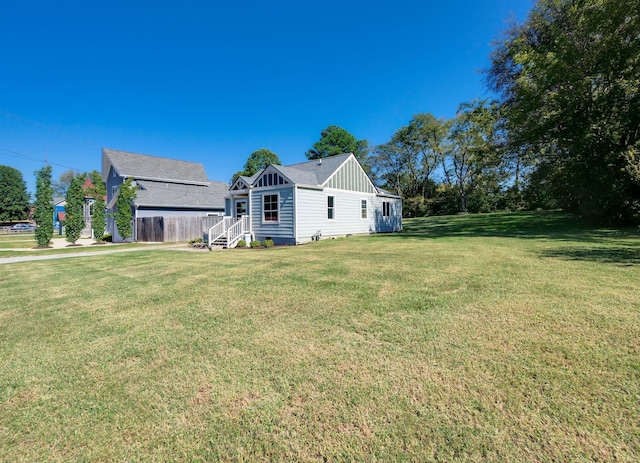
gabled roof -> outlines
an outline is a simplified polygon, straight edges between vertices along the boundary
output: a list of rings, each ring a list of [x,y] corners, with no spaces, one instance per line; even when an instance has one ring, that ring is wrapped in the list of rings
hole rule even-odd
[[[371,180],[364,171],[357,158],[350,153],[332,156],[327,158],[317,159],[288,166],[269,165],[251,177],[241,177],[250,185],[255,186],[260,185],[259,178],[272,171],[278,172],[290,182],[299,185],[321,189],[328,188],[346,188],[353,191],[360,191],[398,198],[399,196],[375,186]]]
[[[332,156],[287,166],[275,166],[292,181],[297,184],[316,185],[323,185],[344,163],[353,154],[347,153],[347,154]]]
[[[117,174],[123,177],[131,177],[136,179],[189,184],[205,184],[209,182],[202,164],[193,162],[165,158],[103,148],[102,153],[102,176],[106,182],[110,166],[116,170]]]

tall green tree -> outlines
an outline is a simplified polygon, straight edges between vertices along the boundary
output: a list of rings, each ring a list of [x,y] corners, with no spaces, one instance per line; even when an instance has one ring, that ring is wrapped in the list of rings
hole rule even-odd
[[[598,221],[640,222],[640,179],[637,174],[640,163],[640,3],[636,0],[538,0],[525,23],[511,26],[494,49],[488,77],[491,88],[499,93],[504,108],[511,145],[536,152],[534,171],[531,177],[564,207]]]
[[[37,226],[35,233],[35,238],[39,247],[44,247],[49,246],[53,235],[53,216],[54,208],[53,204],[52,171],[52,167],[47,165],[35,172],[36,178],[35,211],[35,219]]]
[[[95,239],[99,242],[102,242],[102,237],[104,236],[106,227],[105,216],[105,210],[106,206],[105,202],[106,186],[100,173],[94,170],[89,174],[93,187],[91,194],[95,200],[91,208],[92,227]]]
[[[115,221],[118,232],[120,236],[123,240],[127,240],[133,236],[133,226],[132,222],[133,218],[132,207],[132,202],[136,196],[136,188],[133,184],[133,178],[128,178],[119,186],[118,195],[116,202]]]
[[[461,104],[452,125],[448,138],[448,154],[445,158],[444,167],[445,176],[449,184],[456,189],[460,202],[460,210],[466,213],[468,209],[470,196],[482,185],[486,193],[492,192],[494,196],[499,192],[502,178],[500,168],[502,161],[500,149],[497,139],[498,109],[496,104],[483,101],[473,101]]]
[[[85,226],[84,207],[84,194],[83,185],[86,178],[86,174],[77,174],[71,181],[65,196],[66,204],[65,209],[66,213],[65,224],[65,232],[66,240],[73,244],[80,238],[81,233]]]
[[[232,183],[240,176],[248,176],[248,178],[271,164],[280,165],[281,162],[277,154],[266,148],[262,148],[251,153],[244,166],[243,170],[238,172],[232,177],[231,182]]]
[[[24,179],[21,172],[14,168],[8,166],[0,165],[0,221],[7,222],[27,219],[29,210],[29,197]]]
[[[407,126],[402,127],[396,131],[389,142],[375,148],[371,159],[378,181],[385,182],[388,187],[404,197],[407,215],[413,216],[424,215],[427,211],[427,200],[435,188],[434,174],[441,165],[445,150],[445,144],[449,126],[449,122],[443,119],[436,119],[431,113],[415,114]]]
[[[330,125],[321,132],[321,137],[306,153],[306,157],[311,160],[349,153],[353,153],[369,176],[372,171],[368,161],[369,147],[367,140],[358,140],[348,131],[336,125]]]

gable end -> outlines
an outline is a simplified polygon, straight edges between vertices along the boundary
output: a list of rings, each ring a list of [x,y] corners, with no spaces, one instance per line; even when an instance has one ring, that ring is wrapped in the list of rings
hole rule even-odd
[[[344,190],[375,194],[377,191],[375,187],[358,162],[355,157],[351,156],[325,183],[326,187]]]
[[[273,166],[268,166],[262,173],[254,182],[254,186],[259,188],[264,187],[280,186],[285,185],[289,185],[292,183]]]

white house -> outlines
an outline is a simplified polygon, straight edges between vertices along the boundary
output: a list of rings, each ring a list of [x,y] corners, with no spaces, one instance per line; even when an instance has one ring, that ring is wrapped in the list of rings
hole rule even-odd
[[[252,177],[240,177],[232,184],[225,202],[226,224],[222,223],[210,233],[212,241],[224,237],[227,246],[234,246],[242,233],[250,233],[254,240],[272,239],[275,244],[298,244],[329,237],[386,232],[396,232],[402,230],[402,202],[401,197],[376,187],[370,180],[353,154],[344,154],[288,166],[270,165]],[[238,223],[232,237],[226,231],[244,216],[243,224]]]

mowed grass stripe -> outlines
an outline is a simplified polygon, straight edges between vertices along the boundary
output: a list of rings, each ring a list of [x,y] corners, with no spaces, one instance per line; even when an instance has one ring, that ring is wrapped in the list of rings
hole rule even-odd
[[[501,214],[408,220],[403,234],[331,240],[298,247],[194,253],[160,250],[3,266],[0,281],[0,461],[48,461],[341,460],[634,461],[640,451],[640,347],[639,244],[636,230],[595,230],[581,225],[568,215],[554,214]]]

